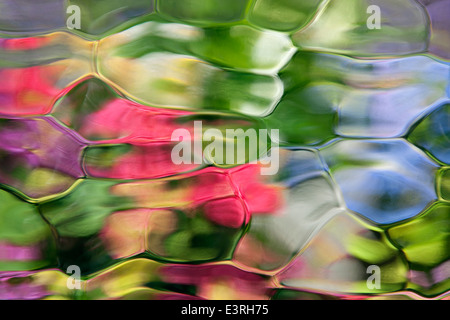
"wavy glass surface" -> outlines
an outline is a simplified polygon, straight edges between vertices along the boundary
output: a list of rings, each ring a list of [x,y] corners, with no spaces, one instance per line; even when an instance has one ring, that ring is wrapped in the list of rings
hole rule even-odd
[[[139,0],[133,1],[113,0],[0,0],[0,299],[450,299],[450,0]],[[213,165],[216,161],[177,165],[171,159],[173,131],[182,127],[195,137],[195,121],[202,121],[204,129],[214,128],[224,133],[227,128],[279,129],[280,167],[276,175],[265,177],[249,157],[239,166]],[[369,30],[366,25],[368,5],[381,7],[381,29]],[[81,289],[68,288],[69,266],[81,269]],[[80,8],[81,28],[67,29],[71,5]],[[368,287],[368,266],[380,267],[380,287]]]

